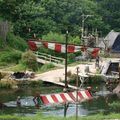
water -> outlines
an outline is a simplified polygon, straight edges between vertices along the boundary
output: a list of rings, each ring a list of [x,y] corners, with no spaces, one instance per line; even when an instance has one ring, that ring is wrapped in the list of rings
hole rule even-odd
[[[17,90],[0,90],[0,102],[4,103],[7,107],[0,109],[0,114],[10,114],[26,116],[34,115],[39,112],[45,115],[60,116],[64,116],[64,105],[44,106],[43,104],[40,109],[37,109],[34,104],[33,99],[33,97],[36,92],[40,92],[46,94],[56,92],[54,91],[58,92],[62,91],[62,88],[59,88],[55,86],[51,86],[51,85],[49,86],[38,87],[32,88],[27,86]],[[94,114],[100,112],[104,112],[106,113],[110,111],[110,109],[108,105],[114,101],[118,101],[119,99],[116,95],[112,95],[106,88],[104,84],[103,84],[96,86],[94,84],[93,88],[95,92],[96,90],[96,95],[93,96],[95,97],[93,100],[85,102],[78,104],[78,115],[81,116],[86,116],[92,114]],[[75,113],[76,109],[76,105],[74,104],[69,104],[67,110],[67,116],[73,116],[77,113]],[[17,107],[16,104],[16,100],[17,96],[21,96],[21,107]],[[108,95],[109,94],[111,95]]]

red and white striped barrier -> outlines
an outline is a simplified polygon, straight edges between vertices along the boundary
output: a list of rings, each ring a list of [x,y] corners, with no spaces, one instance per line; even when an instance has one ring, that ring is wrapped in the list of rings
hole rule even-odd
[[[77,93],[76,91],[72,92],[64,93],[55,94],[45,95],[40,95],[41,101],[42,99],[43,104],[47,105],[48,104],[52,104],[63,103],[67,103],[65,102],[70,103],[75,103],[76,101],[76,96],[78,95],[78,98],[77,98],[79,102],[82,102],[83,101],[92,99],[92,95],[90,94],[88,90],[81,90],[83,91],[78,91],[78,94]]]
[[[50,42],[38,41],[28,41],[29,48],[34,51],[38,50],[39,47],[43,45],[45,47],[52,50],[57,51],[55,52],[65,53],[65,44],[55,43]],[[67,48],[67,52],[70,53],[74,53],[80,51],[84,52],[85,51],[89,51],[87,52],[91,53],[91,54],[92,57],[96,57],[97,56],[100,49],[98,48],[92,48],[84,46],[69,45],[68,43]]]

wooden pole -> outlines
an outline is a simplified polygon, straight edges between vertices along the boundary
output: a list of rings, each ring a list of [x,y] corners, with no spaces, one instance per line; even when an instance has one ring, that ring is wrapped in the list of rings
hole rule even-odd
[[[69,88],[68,87],[67,78],[67,50],[68,38],[68,31],[66,31],[66,37],[65,50],[65,89]]]
[[[76,90],[76,120],[78,120],[78,80],[79,76],[78,75],[79,71],[79,67],[77,67],[77,74],[76,85],[77,89]]]
[[[67,51],[68,37],[68,31],[66,31],[66,36],[65,49],[65,87],[64,92],[67,92],[68,85],[67,80]],[[66,117],[67,107],[68,109],[67,104],[68,103],[65,103],[64,106],[64,117]]]

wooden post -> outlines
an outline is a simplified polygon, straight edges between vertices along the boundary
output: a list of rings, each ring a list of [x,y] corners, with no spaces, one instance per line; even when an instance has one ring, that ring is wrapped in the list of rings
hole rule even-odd
[[[78,80],[79,76],[78,75],[79,71],[79,67],[77,67],[77,74],[76,85],[77,89],[76,90],[76,120],[78,120]]]
[[[65,88],[68,88],[67,77],[67,50],[68,38],[68,31],[66,31],[66,38],[65,51]]]

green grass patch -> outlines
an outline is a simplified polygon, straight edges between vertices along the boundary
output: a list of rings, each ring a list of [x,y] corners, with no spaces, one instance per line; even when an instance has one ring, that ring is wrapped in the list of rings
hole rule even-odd
[[[41,80],[42,81],[38,80],[40,81],[30,81],[29,86],[34,87],[39,87],[43,85],[43,81]]]
[[[12,49],[8,49],[6,50],[5,50],[1,52],[0,53],[1,54],[0,57],[0,63],[8,63],[6,64],[14,63],[18,63],[21,58],[21,54],[23,53],[17,50]]]
[[[60,117],[56,117],[48,116],[44,116],[40,114],[39,114],[35,116],[26,117],[18,116],[2,115],[0,116],[0,120],[76,120],[76,118],[74,117],[66,117],[68,118]],[[120,119],[120,114],[116,114],[112,113],[113,114],[106,115],[100,114],[94,115],[83,117],[78,117],[78,120],[109,120],[113,119],[111,120],[116,119]]]
[[[27,42],[25,40],[18,36],[16,36],[12,33],[8,33],[7,37],[7,41],[8,45],[9,46],[13,48],[21,51],[25,51],[26,50],[28,46],[27,47]]]
[[[55,66],[53,64],[49,63],[50,64],[45,64],[43,65],[39,68],[37,73],[41,73],[44,72],[55,69]]]
[[[10,71],[15,71],[13,72],[21,71],[25,71],[26,69],[26,68],[23,64],[19,63],[19,64],[11,66],[7,68],[5,68],[5,70]]]
[[[5,89],[11,89],[12,88],[12,84],[8,82],[4,82],[0,81],[0,88],[2,89],[5,88],[3,89],[7,88]]]
[[[112,111],[115,111],[119,113],[120,111],[120,101],[114,101],[113,103],[109,103],[109,106]]]

